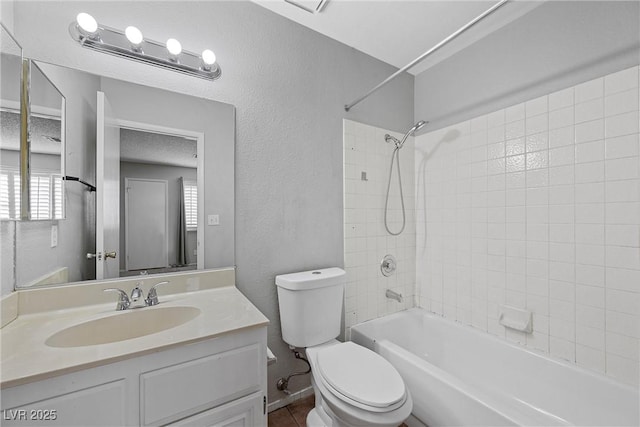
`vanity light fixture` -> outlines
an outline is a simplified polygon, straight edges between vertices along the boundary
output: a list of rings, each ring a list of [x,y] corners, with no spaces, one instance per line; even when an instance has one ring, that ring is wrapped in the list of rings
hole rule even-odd
[[[178,62],[178,57],[182,51],[182,47],[180,42],[173,38],[171,38],[167,40],[166,45],[167,51],[169,52],[170,56],[170,60],[174,62]]]
[[[141,47],[144,40],[142,33],[137,27],[132,26],[128,26],[125,30],[125,35],[128,40],[131,44],[131,49],[137,52],[141,52]]]
[[[189,75],[210,80],[215,80],[219,78],[222,72],[220,67],[216,62],[216,57],[213,51],[206,49],[200,55],[182,49],[181,43],[173,38],[168,39],[166,44],[144,38],[142,32],[134,26],[129,26],[123,31],[99,24],[89,13],[78,13],[75,21],[70,24],[69,29],[71,37],[84,47],[110,54],[123,57]]]

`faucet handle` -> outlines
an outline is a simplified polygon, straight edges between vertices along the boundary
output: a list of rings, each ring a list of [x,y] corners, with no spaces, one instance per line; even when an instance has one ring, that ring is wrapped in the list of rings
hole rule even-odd
[[[119,298],[116,309],[117,311],[124,310],[128,309],[131,303],[131,302],[126,292],[120,289],[116,288],[107,288],[102,290],[104,291],[102,292],[119,292]]]
[[[170,282],[168,281],[164,281],[156,284],[152,286],[148,293],[148,295],[146,299],[145,300],[146,305],[149,306],[153,306],[158,304],[159,303],[157,295],[156,287],[160,285],[167,284]]]

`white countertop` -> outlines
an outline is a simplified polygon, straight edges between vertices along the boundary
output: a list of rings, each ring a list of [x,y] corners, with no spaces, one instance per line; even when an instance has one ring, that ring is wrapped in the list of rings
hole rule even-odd
[[[0,362],[0,387],[5,388],[106,364],[160,350],[207,339],[247,328],[266,326],[270,321],[234,286],[223,286],[214,289],[160,296],[160,304],[153,307],[138,308],[133,310],[150,310],[171,306],[191,306],[201,310],[201,315],[179,326],[149,335],[117,342],[79,347],[57,348],[48,346],[44,343],[52,334],[74,325],[99,318],[125,313],[115,311],[116,302],[20,315],[0,330],[1,357]]]

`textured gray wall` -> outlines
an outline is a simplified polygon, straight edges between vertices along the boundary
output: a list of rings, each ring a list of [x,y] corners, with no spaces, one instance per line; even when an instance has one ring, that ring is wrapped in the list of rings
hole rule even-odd
[[[347,118],[400,132],[413,124],[413,76],[405,75],[346,114],[343,106],[394,72],[394,68],[246,1],[184,2],[52,2],[18,2],[14,5],[16,34],[27,56],[116,78],[233,104],[236,108],[235,186],[237,285],[272,322],[269,328],[269,344],[278,357],[278,363],[269,368],[270,402],[284,396],[275,389],[274,380],[304,366],[292,358],[287,347],[281,340],[277,301],[274,279],[277,274],[343,264],[342,119]],[[176,36],[187,50],[197,51],[209,47],[215,51],[223,69],[223,79],[213,83],[162,70],[80,48],[68,35],[68,25],[81,10],[91,13],[103,24],[119,28],[134,24],[148,37],[159,40]],[[310,383],[306,376],[293,378],[290,388],[294,391]]]
[[[640,60],[640,1],[549,1],[522,17],[444,61],[418,75],[415,80],[415,118],[430,120],[428,129],[433,130],[487,113],[638,64]]]

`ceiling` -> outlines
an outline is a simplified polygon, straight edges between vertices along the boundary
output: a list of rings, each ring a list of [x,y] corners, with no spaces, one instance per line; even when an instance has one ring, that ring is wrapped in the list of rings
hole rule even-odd
[[[196,140],[181,137],[124,128],[120,129],[120,159],[122,161],[191,168],[197,168],[197,144]]]
[[[329,0],[320,13],[313,14],[291,3],[284,0],[252,0],[257,4],[298,23],[367,54],[399,68],[403,67],[489,8],[498,1],[461,1],[451,0],[439,1],[427,0],[415,1],[393,0]],[[541,5],[544,1],[521,1],[515,0],[508,3],[486,18],[424,61],[412,68],[409,72],[416,75],[468,46]],[[308,0],[296,0],[306,5]]]

